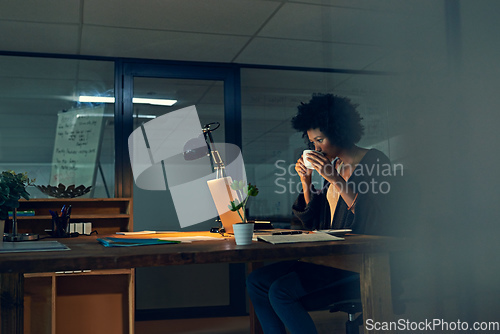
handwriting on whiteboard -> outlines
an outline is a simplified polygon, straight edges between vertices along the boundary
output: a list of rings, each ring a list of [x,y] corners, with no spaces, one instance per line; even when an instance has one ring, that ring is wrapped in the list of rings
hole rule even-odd
[[[52,163],[51,185],[57,185],[60,183],[67,186],[74,184],[79,185],[92,186],[95,180],[95,176],[102,138],[104,106],[81,109],[76,109],[59,113],[56,134]]]

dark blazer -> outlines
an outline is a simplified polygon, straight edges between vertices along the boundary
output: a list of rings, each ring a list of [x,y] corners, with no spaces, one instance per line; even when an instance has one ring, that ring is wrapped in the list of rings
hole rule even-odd
[[[387,156],[379,150],[370,149],[356,167],[348,181],[348,186],[355,190],[358,194],[354,209],[355,213],[350,210],[341,195],[336,207],[333,222],[330,222],[330,208],[326,196],[329,185],[327,181],[321,190],[314,189],[311,194],[311,200],[306,206],[303,193],[299,195],[292,207],[293,214],[302,222],[304,228],[309,230],[320,229],[352,229],[354,233],[383,235],[388,234],[386,226],[391,226],[390,219],[391,186],[393,179],[392,166]]]

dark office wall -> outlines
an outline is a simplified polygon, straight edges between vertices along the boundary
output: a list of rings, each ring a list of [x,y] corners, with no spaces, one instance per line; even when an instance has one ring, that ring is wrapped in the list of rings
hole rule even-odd
[[[449,137],[456,139],[449,145],[452,149],[445,166],[453,170],[448,178],[451,186],[451,209],[453,220],[449,222],[451,233],[447,246],[453,255],[452,267],[453,271],[447,273],[451,281],[456,281],[455,290],[459,297],[463,312],[467,313],[473,321],[498,321],[500,287],[497,283],[500,272],[499,262],[497,256],[500,252],[498,237],[500,232],[498,199],[499,201],[500,179],[498,175],[500,159],[498,152],[500,116],[500,96],[498,92],[499,74],[500,44],[495,42],[500,26],[497,15],[500,11],[500,3],[494,0],[480,1],[462,0],[460,4],[461,30],[461,56],[457,70],[457,87],[450,106]]]
[[[405,280],[408,311],[411,320],[440,319],[451,322],[466,321],[471,325],[476,321],[498,321],[500,287],[497,282],[500,272],[498,257],[500,250],[498,239],[500,234],[499,203],[500,178],[498,174],[500,159],[498,152],[500,115],[500,98],[498,93],[500,44],[495,42],[500,25],[495,13],[500,12],[500,1],[447,1],[447,65],[436,72],[434,65],[437,60],[420,53],[417,62],[407,62],[406,73],[395,86],[394,103],[405,116],[408,148],[412,153],[408,164],[416,174],[418,187],[412,188],[412,192],[421,191],[415,204],[419,209],[418,217],[410,216],[406,221],[417,238],[416,250],[409,258],[408,266],[413,278]]]

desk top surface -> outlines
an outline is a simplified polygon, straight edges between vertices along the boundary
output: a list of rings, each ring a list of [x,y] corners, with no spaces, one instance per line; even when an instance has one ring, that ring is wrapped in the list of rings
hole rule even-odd
[[[406,240],[397,238],[363,235],[347,235],[344,241],[302,243],[274,245],[259,241],[246,246],[236,246],[233,238],[220,241],[204,241],[182,244],[153,245],[130,247],[113,247],[107,248],[99,244],[96,237],[81,237],[70,239],[54,239],[68,246],[72,250],[66,251],[55,251],[0,254],[0,272],[14,272],[27,273],[81,270],[118,269],[174,265],[217,263],[234,263],[297,259],[303,257],[311,257],[326,256],[336,254],[356,254],[399,251],[406,248]]]

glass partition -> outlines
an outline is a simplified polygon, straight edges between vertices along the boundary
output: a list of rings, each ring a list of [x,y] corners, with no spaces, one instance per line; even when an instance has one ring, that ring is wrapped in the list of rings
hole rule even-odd
[[[220,263],[193,267],[181,266],[136,269],[136,299],[137,319],[143,319],[154,314],[166,317],[173,317],[180,312],[186,314],[207,312],[214,307],[224,314],[241,314],[244,310],[244,291],[234,291],[244,277],[241,266]],[[164,77],[133,76],[133,98],[172,99],[178,100],[173,106],[163,106],[133,103],[134,130],[143,126],[144,132],[150,134],[147,123],[175,111],[195,105],[199,120],[199,134],[206,124],[216,122],[221,125],[211,133],[215,143],[226,143],[225,98],[225,82],[208,77],[204,79],[190,79],[169,77],[167,72]],[[199,191],[200,183],[196,177],[189,178],[184,184],[174,184],[177,180],[174,173],[162,162],[164,176],[158,179],[156,183],[169,190],[142,189],[134,183],[133,191],[134,207],[134,227],[135,231],[146,230],[169,231],[208,231],[213,227],[219,227],[221,223],[216,221],[216,217],[208,217],[203,221],[190,226],[182,226],[178,215],[181,210],[198,210],[198,204],[193,198],[187,197],[173,187],[169,187],[169,183],[184,189],[192,188],[191,192]],[[193,167],[193,163],[183,163],[182,167],[188,170]],[[164,136],[171,142],[179,138],[169,138],[170,133],[165,130]],[[147,135],[149,148],[159,144],[152,143]],[[213,201],[208,193],[205,201]],[[154,73],[159,76],[159,72]]]
[[[133,103],[134,117],[134,129],[156,118],[176,110],[195,105],[200,124],[199,133],[203,133],[201,127],[209,123],[217,122],[221,125],[211,133],[215,142],[221,143],[225,142],[224,101],[224,81],[167,78],[134,77],[134,98],[173,98],[178,101],[172,106],[163,106]],[[134,185],[134,229],[139,230],[180,230],[179,222],[172,197],[172,190],[168,187],[167,179],[173,177],[166,172],[165,178],[157,181],[163,183],[169,191],[158,191],[142,189]],[[212,227],[218,227],[214,217],[193,226],[184,227],[183,230],[208,231]],[[213,200],[209,196],[206,200]]]
[[[92,188],[86,197],[114,197],[114,102],[102,104],[79,103],[80,96],[101,96],[114,97],[114,62],[52,58],[0,56],[0,170],[13,170],[17,172],[28,172],[29,178],[36,178],[36,184],[57,186],[61,182],[67,187],[73,184]],[[44,198],[49,196],[33,187],[28,190],[33,198]]]

